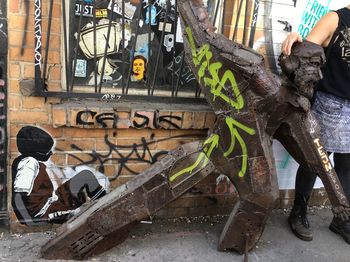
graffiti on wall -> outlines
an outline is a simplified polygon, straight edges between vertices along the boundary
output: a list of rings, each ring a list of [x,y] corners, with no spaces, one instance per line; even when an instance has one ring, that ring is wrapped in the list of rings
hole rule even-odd
[[[2,47],[0,51],[0,53],[1,55],[5,55],[7,51],[7,21],[1,17],[1,13],[0,16],[0,46]]]
[[[80,166],[76,168],[59,168],[50,159],[53,153],[55,142],[51,135],[42,129],[34,126],[24,126],[19,131],[16,137],[16,142],[18,150],[20,154],[12,163],[12,205],[15,213],[21,224],[32,225],[38,222],[62,223],[77,212],[79,207],[89,199],[92,200],[98,199],[107,193],[109,184],[108,178],[101,173],[87,166]]]
[[[6,173],[7,173],[6,166],[6,159],[7,155],[6,151],[7,149],[6,142],[7,144],[6,119],[6,98],[4,86],[5,85],[4,81],[0,78],[0,211],[7,210],[7,196],[7,185],[6,187],[7,182],[7,178]],[[1,221],[1,216],[0,219]]]
[[[157,128],[174,129],[180,129],[182,118],[181,116],[161,113],[157,110],[145,111],[132,111],[130,119],[119,119],[117,112],[107,112],[99,113],[95,111],[89,110],[84,110],[78,112],[76,116],[76,126],[96,126],[104,128],[116,128],[120,127],[127,128],[131,127],[141,129],[146,128],[159,129]]]
[[[179,144],[185,143],[181,139],[191,138],[195,136],[200,138],[204,134],[195,134],[193,135],[187,135],[175,136],[156,140],[152,139],[148,141],[143,137],[141,138],[139,142],[133,142],[129,145],[118,145],[114,143],[112,138],[107,135],[104,136],[104,141],[107,148],[106,152],[100,153],[94,150],[90,153],[86,153],[86,149],[81,148],[75,144],[71,144],[72,149],[78,152],[84,152],[84,157],[82,158],[75,154],[68,154],[80,164],[77,165],[90,165],[92,164],[97,165],[97,170],[102,173],[105,173],[106,167],[112,161],[114,166],[117,166],[117,170],[113,175],[109,175],[109,180],[114,180],[123,173],[138,174],[140,170],[135,170],[134,168],[135,163],[140,164],[153,164],[169,152],[165,150],[155,151],[150,149],[157,144],[175,139],[179,141]]]
[[[0,47],[1,45],[0,53],[0,57],[3,56],[5,56],[7,54],[8,38],[7,27],[6,6],[5,1],[1,2],[0,0]],[[2,79],[2,77],[0,74],[0,79]]]
[[[41,0],[35,0],[34,5],[35,3],[35,17],[34,21],[35,39],[35,66],[41,67],[42,63],[41,49],[42,43],[42,30],[41,23],[42,19],[41,14]]]

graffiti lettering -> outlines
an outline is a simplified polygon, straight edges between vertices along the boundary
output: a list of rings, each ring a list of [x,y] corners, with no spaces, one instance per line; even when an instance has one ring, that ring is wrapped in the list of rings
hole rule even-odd
[[[35,14],[34,12],[35,18],[34,22],[35,38],[35,66],[37,66],[41,67],[41,63],[42,59],[41,52],[40,50],[42,45],[41,39],[42,35],[41,18],[41,0],[35,0]]]
[[[252,26],[256,26],[257,19],[258,15],[258,11],[260,3],[260,0],[255,0],[254,7],[254,13],[252,22]]]
[[[172,61],[168,64],[167,69],[167,70],[172,73],[173,71],[175,75],[180,81],[181,86],[182,85],[190,83],[191,81],[195,81],[196,79],[192,72],[192,70],[186,65],[184,65],[185,61],[181,61],[183,60],[183,55],[178,55],[180,56],[175,57],[174,62]]]
[[[91,153],[87,153],[88,158],[84,157],[84,160],[78,157],[73,154],[68,154],[80,162],[79,165],[98,164],[98,171],[105,174],[105,164],[107,163],[116,162],[115,166],[119,167],[117,171],[112,177],[111,175],[110,180],[114,180],[125,170],[133,174],[138,174],[139,172],[130,165],[137,163],[143,163],[152,164],[159,160],[161,156],[167,154],[168,152],[164,150],[153,154],[149,146],[155,143],[165,141],[176,138],[183,138],[187,137],[186,135],[170,137],[168,138],[150,141],[146,141],[146,140],[143,136],[140,143],[134,143],[130,145],[123,146],[119,145],[119,147],[110,141],[107,134],[104,139],[108,149],[108,153],[101,154],[93,150]],[[74,144],[71,144],[71,148],[83,152],[87,151],[83,149]],[[201,134],[195,135],[190,136],[202,136]]]
[[[182,117],[174,115],[160,115],[160,112],[156,110],[157,111],[138,111],[131,114],[131,119],[126,121],[128,126],[122,125],[127,128],[132,127],[140,129],[143,128],[153,128],[180,129]],[[88,110],[79,111],[76,116],[76,125],[85,125],[92,126],[96,125],[105,128],[109,127],[116,128],[121,121],[118,116],[115,112],[110,112],[98,113],[94,111]],[[122,120],[125,122],[125,119]]]
[[[341,199],[345,199],[345,198],[344,194],[339,191],[340,188],[342,188],[338,183],[334,172],[331,172],[333,169],[327,153],[325,152],[323,147],[320,142],[320,140],[321,139],[317,138],[313,140],[317,148],[317,151],[322,160],[324,168],[328,173],[327,175],[329,176],[333,183],[334,187],[334,189],[338,195]]]
[[[86,114],[86,120],[89,116],[89,115],[93,118],[97,113],[98,112],[94,112],[89,110],[84,110],[86,111],[82,111],[78,112],[77,116],[76,117],[76,124],[79,125],[94,125],[94,122],[86,122],[86,121],[82,119],[84,114],[85,116]]]
[[[221,80],[219,78],[219,71],[223,65],[218,62],[211,63],[211,59],[213,55],[208,44],[205,44],[198,49],[197,48],[191,30],[188,26],[186,30],[189,43],[192,53],[192,59],[195,66],[199,67],[198,72],[198,78],[200,82],[203,77],[205,86],[209,86],[213,95],[214,95],[213,100],[217,97],[219,97],[234,108],[238,110],[244,107],[244,101],[239,90],[232,71],[226,70]],[[224,153],[224,157],[228,157],[233,151],[237,139],[242,151],[242,165],[241,169],[238,173],[238,177],[243,177],[247,170],[248,156],[248,151],[245,143],[237,128],[241,129],[250,135],[254,135],[256,131],[239,122],[231,117],[226,117],[225,120],[231,135],[231,139],[229,147]],[[186,173],[192,173],[195,168],[203,161],[202,167],[204,167],[208,162],[213,150],[218,146],[219,140],[219,135],[213,133],[204,143],[203,152],[200,153],[195,163],[188,167],[183,169],[170,177],[169,180],[172,181]],[[226,95],[222,94],[222,90],[227,80],[229,82],[237,101],[233,101]],[[203,76],[209,71],[211,78]],[[203,58],[207,59],[202,62]],[[211,145],[208,147],[205,145]]]
[[[101,126],[104,128],[108,127],[110,125],[108,125],[104,122],[110,120],[112,121],[112,127],[115,128],[116,128],[118,120],[118,116],[113,113],[102,113],[96,116],[96,122]]]
[[[101,99],[102,101],[107,102],[117,102],[119,101],[121,97],[120,95],[112,94],[104,94]]]
[[[0,79],[0,212],[7,209],[6,185],[7,181],[6,176],[6,142],[6,134],[7,136],[6,129],[6,115],[5,100],[6,98],[4,86],[4,81]]]
[[[182,118],[180,116],[168,115],[163,115],[159,116],[159,111],[154,111],[152,116],[151,117],[149,116],[151,112],[135,112],[134,117],[133,123],[133,127],[138,128],[146,128],[144,127],[159,128],[164,127],[163,125],[162,127],[162,122],[167,123],[168,125],[177,129],[180,129],[180,126],[179,126],[171,120],[181,121]],[[141,123],[136,120],[140,120],[141,118]],[[151,122],[154,125],[150,125]],[[149,121],[152,120],[153,118],[153,121]]]
[[[198,70],[198,77],[200,82],[208,68],[212,78],[204,77],[204,85],[210,87],[210,91],[214,96],[213,100],[219,97],[234,108],[238,110],[244,107],[244,100],[240,93],[239,89],[234,76],[231,70],[226,70],[223,75],[221,79],[219,79],[219,71],[223,65],[219,62],[210,63],[210,61],[213,55],[209,49],[209,45],[205,44],[198,49],[197,48],[193,37],[192,32],[188,26],[185,30],[186,30],[188,39],[192,53],[192,59],[195,66],[201,66]],[[225,94],[223,93],[225,85],[227,81],[232,88],[233,93],[235,96],[236,101],[233,100]],[[203,58],[206,60],[202,62]]]
[[[328,172],[332,170],[332,166],[328,156],[320,142],[319,138],[315,138],[317,139],[314,139],[314,142],[317,147],[317,150],[321,158],[325,168],[326,172]]]
[[[81,111],[77,113],[76,120],[76,124],[79,125],[94,125],[94,122],[89,121],[88,123],[85,119],[95,119],[97,124],[104,128],[108,127],[107,123],[104,121],[112,121],[112,125],[110,125],[114,128],[116,128],[118,120],[118,116],[116,114],[112,113],[104,113],[96,114],[98,113],[93,111],[88,110],[82,111]]]

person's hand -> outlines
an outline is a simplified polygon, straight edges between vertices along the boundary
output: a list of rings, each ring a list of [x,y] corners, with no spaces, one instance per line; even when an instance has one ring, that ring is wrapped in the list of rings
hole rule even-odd
[[[285,55],[290,55],[292,46],[295,42],[302,42],[302,38],[299,34],[295,32],[291,32],[282,43],[282,53]]]

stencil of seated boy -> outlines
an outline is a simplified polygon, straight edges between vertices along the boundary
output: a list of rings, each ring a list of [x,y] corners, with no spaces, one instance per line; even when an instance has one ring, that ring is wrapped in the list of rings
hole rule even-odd
[[[15,213],[20,223],[28,225],[33,225],[37,222],[62,223],[77,212],[82,204],[86,202],[86,194],[91,200],[95,200],[105,195],[108,189],[109,182],[107,177],[100,173],[86,166],[75,169],[69,168],[61,169],[55,166],[49,159],[51,157],[54,146],[54,140],[46,131],[34,126],[24,126],[18,133],[16,139],[18,150],[21,154],[12,162],[12,205]],[[58,181],[64,182],[58,185]]]

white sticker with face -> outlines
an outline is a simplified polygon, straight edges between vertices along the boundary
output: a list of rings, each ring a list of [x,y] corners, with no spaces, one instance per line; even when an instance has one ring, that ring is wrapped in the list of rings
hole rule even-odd
[[[174,46],[174,35],[172,34],[168,34],[166,35],[165,35],[164,39],[164,43],[163,43],[166,48],[167,52],[170,52]]]

